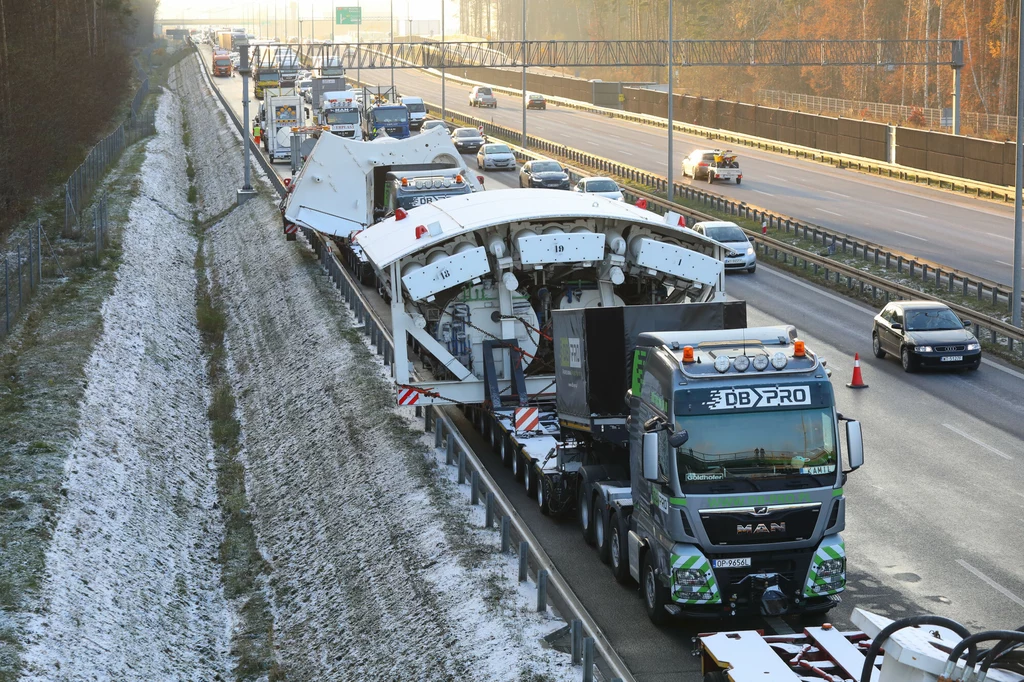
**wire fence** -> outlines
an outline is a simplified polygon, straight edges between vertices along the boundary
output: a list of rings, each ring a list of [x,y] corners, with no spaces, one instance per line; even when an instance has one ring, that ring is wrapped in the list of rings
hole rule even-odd
[[[109,242],[109,213],[108,202],[105,196],[93,202],[93,196],[109,170],[128,146],[155,132],[155,109],[143,109],[143,102],[149,91],[149,79],[139,60],[134,61],[142,82],[132,101],[129,118],[92,148],[80,166],[72,173],[64,184],[65,204],[62,238],[82,242],[89,238],[93,241],[95,256],[98,261]],[[34,293],[40,288],[44,276],[64,276],[63,270],[40,220],[14,243],[5,245],[1,254],[4,271],[0,295],[3,305],[0,321],[0,338],[5,338]],[[144,52],[145,59],[149,63],[149,52]]]
[[[772,90],[757,90],[754,96],[756,103],[764,106],[856,118],[864,118],[896,124],[906,123],[933,129],[951,128],[951,115],[947,109],[945,117],[942,109],[916,107],[874,102],[867,102],[815,96]],[[975,112],[961,112],[961,126],[978,136],[1014,137],[1016,128],[1016,117]]]

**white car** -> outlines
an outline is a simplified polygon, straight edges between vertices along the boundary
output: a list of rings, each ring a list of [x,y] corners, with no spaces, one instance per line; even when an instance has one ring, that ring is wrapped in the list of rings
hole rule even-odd
[[[581,179],[572,190],[575,192],[593,194],[599,195],[617,201],[624,201],[622,191],[612,178],[602,177],[590,177]]]
[[[744,270],[749,273],[754,273],[756,269],[756,252],[746,233],[737,224],[727,221],[709,221],[696,223],[691,229],[723,244],[732,249],[733,254],[727,254],[724,261],[726,271],[733,270]]]
[[[514,154],[507,145],[498,143],[489,143],[482,146],[477,155],[477,161],[478,169],[486,170],[490,169],[505,170],[516,170],[516,160]]]

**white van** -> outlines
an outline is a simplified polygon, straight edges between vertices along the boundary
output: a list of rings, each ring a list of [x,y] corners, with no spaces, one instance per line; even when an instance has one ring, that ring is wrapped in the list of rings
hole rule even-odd
[[[409,120],[410,130],[415,131],[420,130],[426,118],[427,113],[427,109],[421,97],[405,96],[400,98],[400,103],[406,106],[409,112]]]

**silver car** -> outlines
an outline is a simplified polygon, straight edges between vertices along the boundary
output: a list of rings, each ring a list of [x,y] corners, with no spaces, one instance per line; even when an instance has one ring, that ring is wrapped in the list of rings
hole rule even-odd
[[[725,270],[744,270],[749,273],[755,272],[757,259],[755,250],[746,233],[736,223],[725,221],[709,221],[696,223],[692,229],[697,232],[723,244],[732,249],[733,254],[725,254]]]
[[[514,154],[506,144],[490,143],[482,146],[477,155],[477,163],[478,169],[487,170],[493,169],[502,170],[516,170],[516,160]]]
[[[497,108],[497,101],[490,87],[486,86],[474,86],[469,96],[469,106]]]
[[[623,195],[620,188],[612,178],[602,177],[581,178],[572,191],[583,193],[600,195],[616,201],[623,201]]]

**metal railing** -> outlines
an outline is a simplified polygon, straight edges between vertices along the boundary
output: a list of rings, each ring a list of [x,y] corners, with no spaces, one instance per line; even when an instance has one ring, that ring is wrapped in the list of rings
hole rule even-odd
[[[793,235],[821,245],[827,254],[817,254],[749,230],[756,246],[767,255],[817,275],[821,274],[831,283],[836,277],[845,278],[850,289],[859,287],[860,295],[891,300],[914,298],[941,301],[962,316],[970,318],[980,340],[1002,347],[1019,359],[1024,353],[1024,330],[950,300],[890,281],[836,261],[829,256],[841,253],[861,258],[867,265],[876,266],[939,288],[1009,309],[1011,292],[999,285],[947,267],[919,259],[785,216],[686,185],[675,183],[675,196],[699,203],[719,213],[762,223],[766,229]],[[539,157],[529,150],[538,150],[548,155],[567,160],[586,170],[575,170],[577,177],[592,171],[614,176],[661,193],[668,188],[664,177],[543,139],[527,135],[528,151],[511,144],[520,159]],[[697,221],[721,219],[626,186],[623,193],[634,200],[645,198],[648,210],[663,214],[669,209],[684,216],[690,225]],[[449,121],[473,127],[482,126],[486,134],[508,141],[522,139],[520,131],[449,110]],[[439,105],[427,102],[427,107],[440,111]]]
[[[943,109],[919,107],[814,96],[775,90],[757,90],[754,97],[755,103],[766,106],[808,112],[813,112],[857,118],[865,117],[878,121],[893,123],[918,122],[932,129],[951,128],[953,122],[943,123]],[[972,130],[975,134],[994,133],[1004,136],[1015,137],[1016,117],[978,112],[961,112],[962,124]]]

